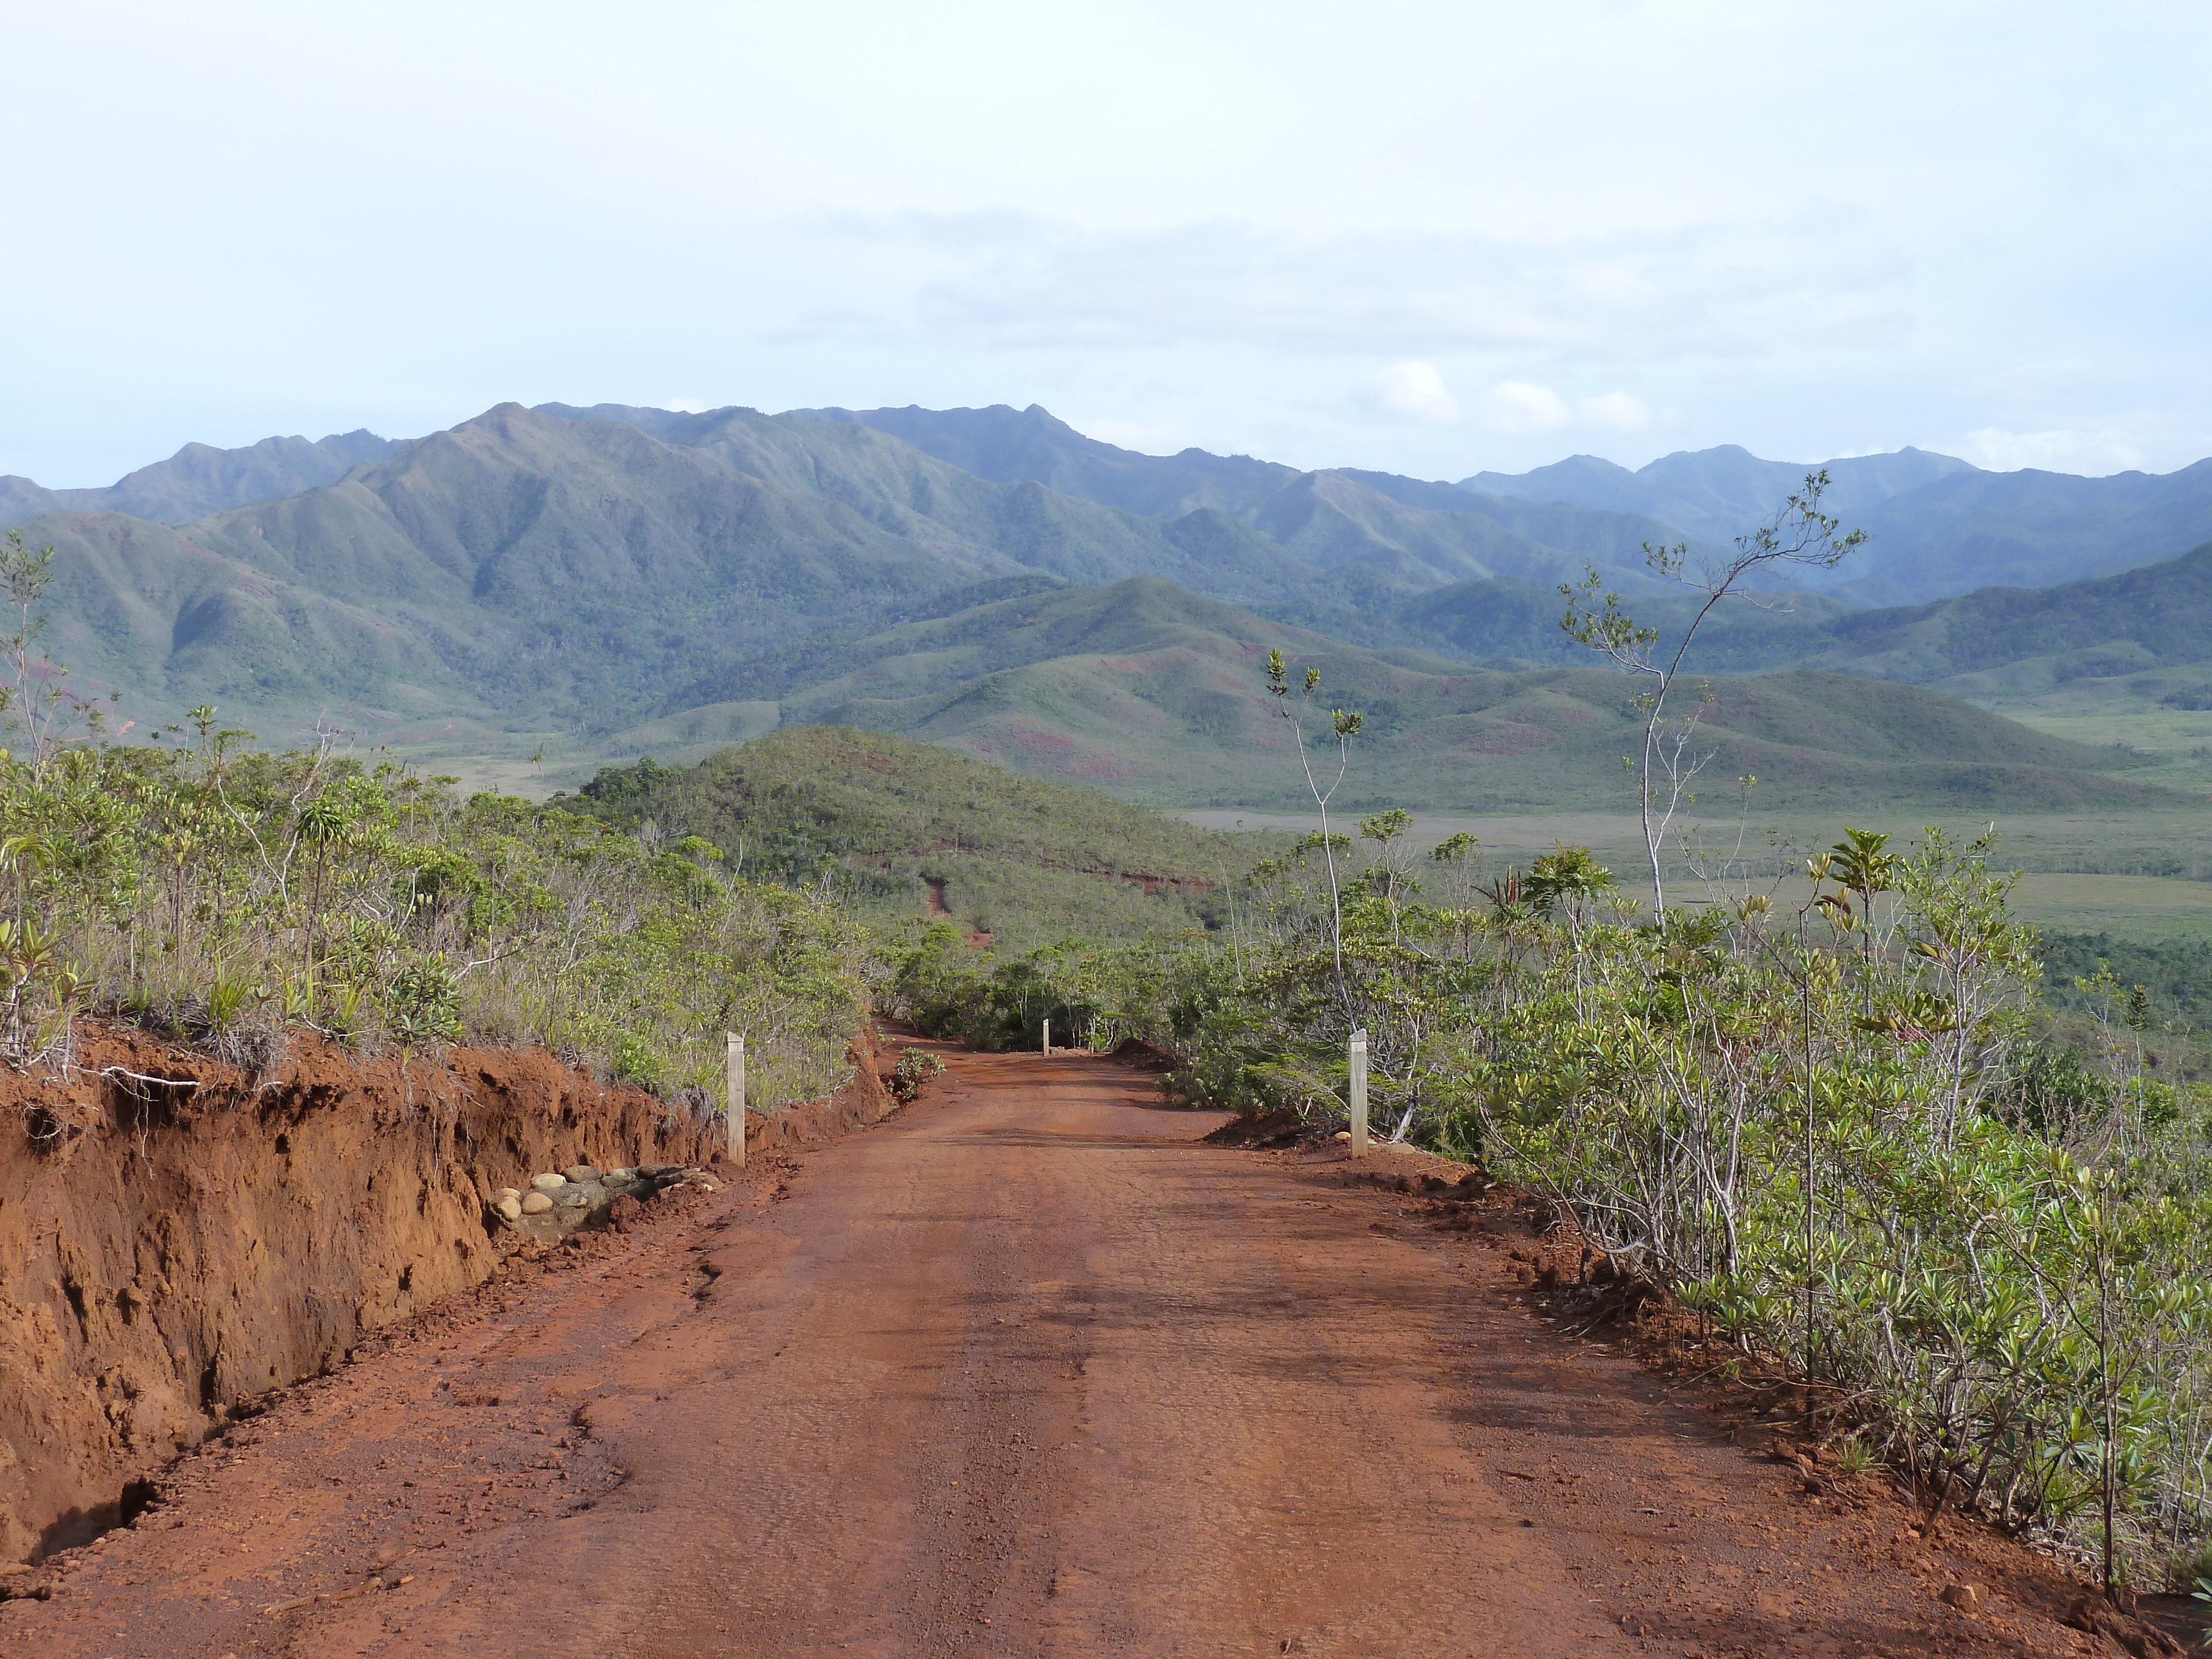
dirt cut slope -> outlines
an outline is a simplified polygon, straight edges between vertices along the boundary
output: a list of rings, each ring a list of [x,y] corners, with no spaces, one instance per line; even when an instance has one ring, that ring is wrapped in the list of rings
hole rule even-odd
[[[0,1563],[34,1559],[129,1519],[150,1492],[149,1476],[271,1389],[331,1369],[367,1334],[489,1276],[500,1255],[485,1224],[486,1198],[549,1167],[710,1161],[722,1144],[721,1127],[627,1085],[605,1085],[543,1051],[456,1048],[440,1061],[359,1060],[311,1041],[259,1077],[136,1033],[112,1032],[83,1045],[70,1077],[0,1075]],[[823,1139],[889,1110],[868,1048],[855,1045],[856,1081],[836,1100],[752,1123],[757,1144]]]

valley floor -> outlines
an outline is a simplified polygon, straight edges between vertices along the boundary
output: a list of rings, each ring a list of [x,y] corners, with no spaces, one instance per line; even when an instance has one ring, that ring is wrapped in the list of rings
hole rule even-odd
[[[2148,811],[2008,815],[1998,818],[1994,868],[2026,871],[2011,907],[2017,918],[2051,930],[2098,933],[2147,944],[2212,940],[2212,812]],[[1726,888],[1778,891],[1793,907],[1803,899],[1802,857],[1839,840],[1844,825],[1889,833],[1893,850],[1913,844],[1931,821],[1963,846],[1984,831],[1990,819],[1870,805],[1825,815],[1756,816],[1740,821],[1721,811],[1685,819],[1701,866],[1724,874]],[[1551,851],[1555,844],[1589,847],[1613,872],[1623,892],[1648,899],[1649,881],[1639,823],[1628,813],[1559,812],[1505,815],[1417,814],[1409,842],[1421,853],[1449,836],[1468,832],[1481,843],[1483,880]],[[1206,808],[1176,814],[1204,829],[1308,834],[1320,828],[1317,816]],[[1678,836],[1668,842],[1669,902],[1703,903],[1711,889],[1683,857]],[[1332,812],[1334,830],[1356,832],[1358,811]]]
[[[1607,1346],[1565,1336],[1511,1279],[1513,1237],[1497,1216],[1452,1231],[1414,1199],[1350,1183],[1340,1156],[1245,1152],[1200,1144],[1221,1117],[1164,1109],[1145,1074],[1089,1057],[947,1054],[951,1069],[897,1118],[795,1160],[778,1158],[694,1211],[533,1257],[188,1458],[137,1524],[35,1570],[53,1598],[0,1601],[0,1651],[70,1656],[903,1654],[1729,1655],[2118,1652],[2059,1623],[2073,1587],[2042,1559],[1963,1525],[1923,1542],[1911,1511],[1872,1477],[1821,1485],[1731,1440],[1702,1383],[1671,1382]],[[1982,1590],[1971,1614],[1937,1599],[1960,1583]],[[1412,1167],[1413,1155],[1379,1152],[1361,1172]]]

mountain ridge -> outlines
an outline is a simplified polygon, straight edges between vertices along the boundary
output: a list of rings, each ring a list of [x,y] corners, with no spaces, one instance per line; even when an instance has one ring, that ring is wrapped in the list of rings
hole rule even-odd
[[[1955,459],[1915,449],[1799,465],[1765,461],[1735,445],[1664,456],[1634,472],[1591,456],[1578,456],[1521,475],[1478,473],[1459,482],[1463,489],[1644,512],[1718,541],[1747,532],[1770,515],[1784,494],[1802,489],[1808,474],[1826,468],[1832,477],[1822,507],[1869,533],[1867,546],[1844,568],[1808,575],[1804,586],[1869,606],[1919,604],[1994,586],[2044,587],[2166,561],[2212,538],[2212,458],[2163,475],[2131,471],[2094,478],[2031,469],[1994,473]]]
[[[353,467],[380,461],[401,446],[362,428],[312,441],[299,436],[266,438],[252,446],[226,450],[196,442],[186,444],[167,459],[135,470],[112,485],[100,488],[51,489],[16,475],[0,476],[0,529],[51,511],[116,512],[158,523],[179,526],[228,508],[286,496],[343,478]]]
[[[1097,711],[1121,708],[1137,748],[1181,729],[1075,660],[1124,648],[1085,642],[1027,660],[1006,639],[1060,613],[1099,642],[1116,635],[1083,596],[1110,592],[1154,624],[1228,605],[1242,619],[1171,660],[1195,688],[1207,649],[1245,651],[1261,631],[1358,657],[1367,675],[1584,672],[1589,664],[1559,634],[1558,586],[1594,561],[1642,619],[1679,629],[1688,599],[1629,561],[1658,522],[1608,507],[1547,506],[1359,469],[1297,471],[1237,457],[1151,458],[1094,443],[1036,407],[930,425],[939,411],[902,411],[908,428],[996,450],[985,478],[855,416],[507,404],[351,466],[336,481],[172,526],[117,514],[64,509],[29,521],[33,538],[57,545],[54,650],[88,689],[129,691],[129,717],[156,721],[211,701],[289,729],[332,710],[378,732],[475,721],[490,733],[556,732],[565,744],[696,743],[787,720],[921,724],[957,734],[1009,697],[1111,775],[1127,770]],[[2212,591],[2171,560],[2118,588],[1965,597],[1947,610],[1854,611],[1832,595],[1801,595],[1790,613],[1726,608],[1707,626],[1692,672],[1809,667],[1901,683],[1934,678],[1970,691],[1998,678],[2179,667]],[[1115,487],[1183,504],[1206,489],[1216,503],[1152,517],[1017,475],[1062,465],[1119,470]],[[1175,718],[1203,733],[1227,706],[1194,693]],[[1954,471],[1896,499],[2008,476]],[[2168,502],[2194,500],[2188,469],[2163,484]]]

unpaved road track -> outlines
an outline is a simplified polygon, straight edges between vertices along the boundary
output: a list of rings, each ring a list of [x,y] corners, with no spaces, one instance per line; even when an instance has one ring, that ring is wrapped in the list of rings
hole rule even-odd
[[[630,1238],[570,1253],[286,1401],[181,1466],[165,1504],[74,1558],[52,1601],[0,1603],[0,1652],[12,1656],[692,1655],[1670,1655],[2103,1651],[2014,1594],[1972,1619],[1933,1599],[1958,1574],[1990,1570],[1905,1538],[1900,1506],[1817,1504],[1633,1363],[1556,1336],[1500,1284],[1494,1247],[1421,1229],[1379,1194],[1326,1187],[1281,1158],[1196,1146],[1219,1117],[1160,1109],[1146,1076],[1101,1061],[960,1055],[921,1103],[894,1120]]]

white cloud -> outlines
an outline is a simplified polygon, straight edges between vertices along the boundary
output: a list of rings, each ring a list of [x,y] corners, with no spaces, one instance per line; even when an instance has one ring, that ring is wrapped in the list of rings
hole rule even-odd
[[[1651,425],[1653,416],[1650,408],[1633,395],[1622,392],[1614,392],[1583,399],[1580,405],[1580,418],[1588,424],[1622,432],[1641,431]]]
[[[2142,468],[2147,464],[2144,451],[2127,435],[2115,431],[2053,430],[2016,432],[1988,427],[1968,433],[1951,453],[1993,471],[2029,468],[2096,476]]]
[[[680,413],[695,414],[704,412],[711,406],[702,400],[693,398],[672,399],[661,406],[669,410]]]
[[[1223,217],[1141,228],[1088,226],[1029,212],[840,215],[763,227],[759,256],[812,274],[812,302],[771,333],[780,343],[904,343],[933,349],[1100,351],[1214,343],[1280,352],[1373,353],[1425,360],[1441,351],[1506,352],[1520,362],[1648,362],[1692,356],[1746,361],[1790,349],[1905,338],[1912,330],[1896,261],[1860,252],[1808,217],[1766,224],[1719,221],[1673,230],[1624,228],[1595,234],[1499,235],[1468,228],[1305,234]],[[860,304],[862,291],[904,293],[888,339],[880,303]]]
[[[1411,360],[1388,367],[1373,378],[1376,398],[1383,408],[1394,413],[1441,424],[1455,423],[1462,416],[1461,405],[1447,386],[1440,370],[1431,362]]]
[[[1573,412],[1565,399],[1548,387],[1524,381],[1508,380],[1493,386],[1485,402],[1485,422],[1495,432],[1516,434],[1559,430],[1573,422]]]
[[[637,399],[673,383],[769,407],[1038,401],[1318,464],[1444,470],[1479,435],[1485,464],[1516,471],[1568,449],[1742,442],[1761,453],[1815,458],[1923,434],[1996,465],[2181,465],[2212,448],[2212,317],[2200,290],[2212,246],[2212,125],[2203,113],[2212,5],[2074,5],[1872,0],[1837,30],[1831,8],[1740,0],[1508,7],[1413,0],[1383,29],[1342,29],[1322,7],[1138,3],[1102,31],[1090,9],[953,0],[952,5],[645,6],[607,28],[598,8],[400,0],[363,33],[346,9],[252,0],[185,7],[124,2],[10,11],[11,204],[71,257],[0,264],[10,398],[0,399],[0,472],[96,485],[195,439],[242,444],[278,430],[422,432],[514,396]],[[1367,372],[1409,360],[1436,362],[1463,407],[1457,425],[1384,412]],[[1574,421],[1511,433],[1486,426],[1487,388],[1510,376],[1559,388]],[[1620,386],[1653,406],[1640,433],[1584,399]],[[206,187],[182,193],[144,157],[184,146]],[[1803,110],[1840,92],[1872,117],[1840,131]],[[422,234],[363,245],[363,218],[408,222]],[[239,222],[283,222],[282,238],[238,238]],[[625,248],[623,260],[576,260],[578,246]],[[1668,118],[1650,119],[1650,86],[1669,88]]]

